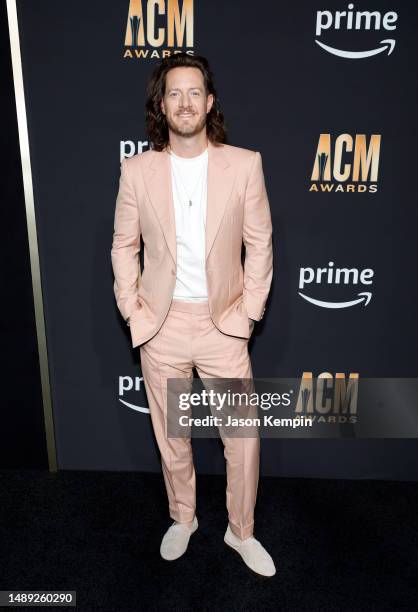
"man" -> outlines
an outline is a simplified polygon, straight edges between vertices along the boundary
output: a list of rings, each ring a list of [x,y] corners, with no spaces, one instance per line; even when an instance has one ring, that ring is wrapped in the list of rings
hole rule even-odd
[[[197,529],[195,475],[190,438],[175,438],[167,435],[167,378],[193,379],[193,366],[201,377],[253,379],[247,344],[255,323],[262,318],[272,279],[272,224],[260,153],[226,144],[226,132],[209,65],[205,58],[179,53],[164,59],[156,67],[149,84],[146,107],[147,127],[152,149],[122,161],[111,256],[115,279],[114,290],[118,308],[130,327],[133,347],[140,346],[141,365],[154,431],[160,452],[171,518],[175,520],[162,539],[160,553],[165,560],[175,560],[186,551],[191,534]],[[253,571],[266,576],[273,576],[276,568],[270,555],[253,535],[254,516],[259,474],[259,436],[249,437],[222,437],[227,471],[227,505],[229,521],[224,540],[239,553]],[[139,269],[140,236],[144,241],[144,270]],[[241,262],[242,242],[245,246],[244,271]]]

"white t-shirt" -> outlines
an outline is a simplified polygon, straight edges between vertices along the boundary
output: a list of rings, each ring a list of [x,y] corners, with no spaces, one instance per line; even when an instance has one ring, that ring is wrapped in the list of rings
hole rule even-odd
[[[172,188],[175,213],[177,252],[177,267],[176,282],[173,293],[173,298],[195,301],[204,301],[208,300],[206,279],[205,260],[205,238],[207,195],[207,180],[208,148],[201,154],[192,158],[186,158],[178,156],[172,152],[170,153]],[[189,206],[189,200],[193,202]]]

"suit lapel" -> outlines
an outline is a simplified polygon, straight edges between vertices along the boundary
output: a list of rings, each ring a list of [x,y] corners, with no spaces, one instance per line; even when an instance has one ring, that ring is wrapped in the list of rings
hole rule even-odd
[[[208,149],[208,176],[207,180],[208,184],[207,205],[205,259],[208,257],[218,230],[229,199],[231,195],[236,173],[234,166],[229,161],[224,146],[215,146],[209,140]]]
[[[172,190],[170,161],[169,156],[166,151],[153,151],[149,165],[144,168],[144,178],[145,184],[150,200],[155,212],[174,262],[176,262],[176,246],[175,217]]]
[[[231,193],[235,177],[235,171],[228,159],[223,146],[215,146],[208,140],[207,206],[205,247],[206,259],[208,257],[218,230],[228,201]],[[144,178],[149,197],[156,214],[174,263],[176,263],[176,238],[174,205],[172,189],[170,156],[166,151],[154,151],[149,164],[144,168]]]

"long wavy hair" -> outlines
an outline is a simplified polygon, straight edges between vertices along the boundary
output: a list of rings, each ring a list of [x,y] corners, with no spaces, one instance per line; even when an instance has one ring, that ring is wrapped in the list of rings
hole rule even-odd
[[[214,98],[212,108],[207,115],[206,124],[207,136],[212,143],[225,143],[227,139],[226,128],[217,95],[214,86],[213,76],[206,58],[202,56],[192,56],[182,52],[168,57],[159,62],[154,69],[147,87],[146,116],[146,129],[154,150],[161,151],[169,145],[169,134],[166,118],[161,109],[160,103],[165,93],[166,76],[169,71],[176,67],[194,67],[200,69],[203,75],[206,91],[206,95],[213,94]]]

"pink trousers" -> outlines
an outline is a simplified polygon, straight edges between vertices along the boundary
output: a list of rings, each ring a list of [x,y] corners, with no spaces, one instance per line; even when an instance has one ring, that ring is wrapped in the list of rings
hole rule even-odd
[[[154,432],[161,455],[161,461],[171,518],[178,522],[189,523],[194,519],[196,508],[196,481],[191,442],[190,438],[171,438],[167,436],[167,378],[187,378],[191,380],[193,376],[192,368],[195,367],[200,378],[242,378],[253,379],[247,339],[224,334],[216,328],[210,316],[208,302],[196,302],[173,299],[168,315],[157,334],[140,346],[141,366]],[[258,486],[260,445],[259,437],[222,437],[227,476],[226,503],[230,528],[238,538],[245,539],[253,534],[255,506]]]

